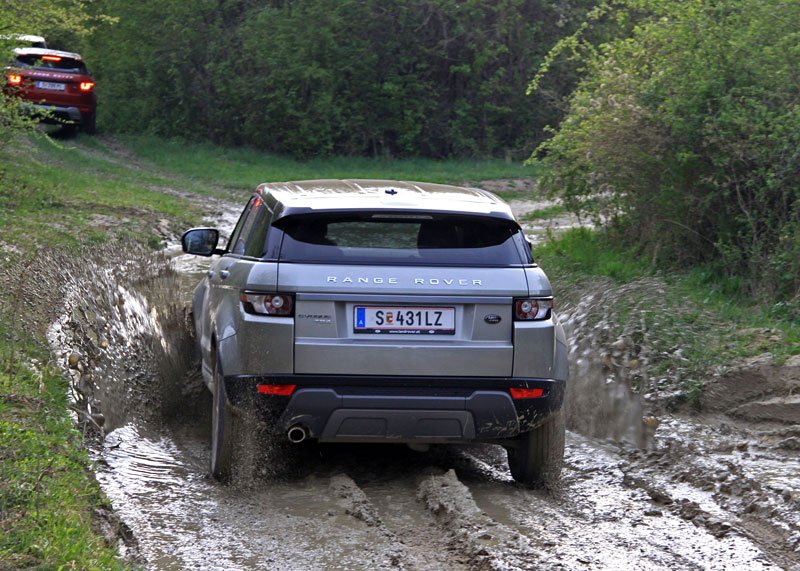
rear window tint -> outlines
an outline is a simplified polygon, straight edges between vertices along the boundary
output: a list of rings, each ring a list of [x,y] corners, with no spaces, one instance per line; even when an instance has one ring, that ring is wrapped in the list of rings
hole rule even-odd
[[[22,67],[31,67],[39,69],[51,69],[64,72],[79,73],[86,73],[86,68],[83,62],[69,57],[32,55],[18,55],[16,58],[16,64]]]
[[[487,217],[432,214],[395,214],[358,213],[345,215],[339,214],[295,216],[280,220],[279,224],[285,234],[280,255],[282,261],[319,263],[417,265],[485,266],[507,266],[528,263],[519,249],[524,240],[519,228],[511,221]]]

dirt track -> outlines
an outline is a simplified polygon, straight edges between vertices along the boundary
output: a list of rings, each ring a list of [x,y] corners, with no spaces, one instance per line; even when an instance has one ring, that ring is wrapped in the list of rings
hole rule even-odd
[[[800,569],[800,429],[796,422],[763,424],[763,414],[742,412],[743,401],[735,399],[702,417],[665,413],[644,425],[653,403],[644,403],[621,382],[614,381],[593,352],[574,350],[569,405],[571,413],[565,470],[559,490],[530,491],[512,483],[501,447],[437,447],[423,454],[398,446],[348,446],[306,447],[275,452],[267,442],[254,442],[257,453],[231,486],[222,486],[207,477],[210,401],[192,368],[191,340],[176,287],[186,301],[198,266],[180,263],[178,274],[154,271],[146,283],[135,282],[122,271],[108,272],[73,297],[69,310],[51,330],[51,341],[65,362],[77,349],[83,362],[70,372],[104,414],[106,435],[95,450],[98,478],[129,534],[125,550],[149,569],[640,569]],[[797,381],[797,368],[781,367],[786,384],[759,391],[759,400],[784,399],[786,387]],[[745,383],[721,377],[715,386],[728,395],[755,378],[756,371],[742,372]],[[773,378],[764,364],[759,374]]]

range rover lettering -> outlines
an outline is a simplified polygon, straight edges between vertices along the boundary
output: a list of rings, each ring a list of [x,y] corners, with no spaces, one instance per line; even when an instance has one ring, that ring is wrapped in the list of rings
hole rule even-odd
[[[271,434],[298,444],[303,441],[426,444],[485,442],[506,447],[512,478],[527,485],[547,484],[559,476],[564,450],[563,402],[568,373],[566,336],[555,314],[551,283],[532,257],[530,245],[506,203],[487,191],[437,184],[374,180],[316,180],[261,184],[252,195],[224,248],[218,248],[220,231],[210,228],[189,229],[181,238],[185,253],[217,257],[193,294],[193,317],[202,360],[203,379],[213,395],[211,473],[224,481],[235,471],[238,439],[252,415],[269,426]]]

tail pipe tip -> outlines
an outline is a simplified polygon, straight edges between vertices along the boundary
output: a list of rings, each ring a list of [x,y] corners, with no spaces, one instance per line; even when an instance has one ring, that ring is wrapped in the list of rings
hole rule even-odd
[[[304,441],[308,437],[308,433],[305,427],[298,425],[294,425],[288,429],[287,434],[289,441],[295,444],[298,444]]]

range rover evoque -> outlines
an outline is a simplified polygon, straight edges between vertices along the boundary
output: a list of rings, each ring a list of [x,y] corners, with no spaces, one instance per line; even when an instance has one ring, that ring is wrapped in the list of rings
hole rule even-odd
[[[213,394],[211,473],[225,481],[235,468],[237,441],[254,410],[273,433],[297,444],[310,438],[322,442],[391,442],[413,444],[486,442],[507,448],[511,475],[526,485],[546,484],[559,476],[564,450],[563,402],[568,373],[566,336],[554,313],[551,283],[532,257],[530,245],[507,204],[487,191],[439,184],[375,180],[316,180],[260,184],[249,200],[224,249],[218,248],[220,231],[210,228],[189,229],[181,238],[185,253],[218,257],[193,293],[193,314],[205,382]]]

